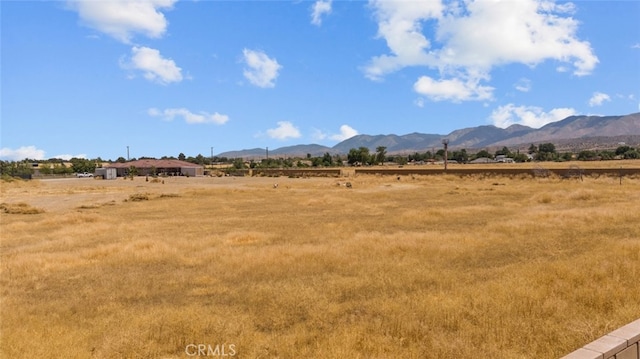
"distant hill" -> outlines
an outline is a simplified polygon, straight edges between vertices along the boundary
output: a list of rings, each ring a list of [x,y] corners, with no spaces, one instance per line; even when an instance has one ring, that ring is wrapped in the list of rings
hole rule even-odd
[[[293,157],[304,157],[308,154],[311,154],[313,156],[318,156],[322,155],[327,152],[331,154],[340,154],[337,150],[326,146],[315,144],[311,144],[309,145],[300,145],[284,147],[276,149],[273,151],[269,151],[270,154],[282,156]]]
[[[459,148],[474,149],[508,147],[522,147],[545,142],[552,142],[562,148],[575,151],[584,149],[611,148],[622,142],[635,146],[640,145],[640,112],[628,115],[618,116],[572,116],[536,129],[521,125],[513,125],[505,129],[487,125],[456,130],[446,135],[414,133],[403,135],[357,135],[330,147],[315,144],[291,146],[270,150],[268,154],[276,156],[303,157],[307,155],[320,156],[325,153],[336,154],[347,154],[351,148],[368,147],[372,153],[379,146],[387,147],[387,153],[405,153],[422,152],[442,147],[442,139],[447,138],[451,149]],[[225,152],[219,155],[230,158],[243,157],[265,158],[266,149],[255,149]]]

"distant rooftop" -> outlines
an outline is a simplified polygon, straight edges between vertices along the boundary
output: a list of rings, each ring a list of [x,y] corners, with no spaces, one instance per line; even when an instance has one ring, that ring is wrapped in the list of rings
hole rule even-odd
[[[192,167],[200,168],[204,166],[184,161],[168,159],[163,159],[159,160],[153,159],[139,159],[141,160],[130,161],[123,163],[112,163],[107,165],[106,167],[119,168],[128,168],[132,166],[139,168],[149,168],[153,167],[158,168],[182,168],[187,167],[194,168]]]

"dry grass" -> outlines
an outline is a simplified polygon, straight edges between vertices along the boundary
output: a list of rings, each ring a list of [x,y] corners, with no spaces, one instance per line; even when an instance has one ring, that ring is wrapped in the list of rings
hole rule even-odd
[[[25,203],[10,203],[12,204],[4,203],[0,203],[0,210],[4,211],[4,213],[11,214],[36,214],[44,212],[44,210],[29,205]]]
[[[616,178],[586,178],[583,182],[554,179],[457,177],[444,175],[403,177],[359,176],[346,179],[277,179],[278,189],[270,178],[190,178],[143,186],[144,180],[90,182],[91,188],[81,188],[83,182],[24,184],[3,189],[3,198],[20,192],[24,203],[38,203],[55,188],[64,192],[74,206],[63,206],[29,216],[3,214],[0,276],[2,293],[0,356],[14,358],[183,358],[189,343],[234,344],[237,358],[557,358],[640,316],[640,179],[625,179],[621,187]],[[94,202],[78,208],[74,195]],[[127,200],[142,193],[151,201]],[[351,190],[340,184],[350,181]]]

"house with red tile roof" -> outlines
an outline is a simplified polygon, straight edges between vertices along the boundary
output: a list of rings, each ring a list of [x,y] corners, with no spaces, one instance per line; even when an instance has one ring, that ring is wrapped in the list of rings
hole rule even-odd
[[[163,159],[159,160],[153,159],[139,159],[141,160],[130,161],[122,163],[112,163],[105,166],[111,168],[116,168],[117,176],[121,177],[129,175],[132,170],[135,169],[135,173],[142,176],[151,175],[180,176],[204,176],[204,167],[199,165],[184,161],[169,159]]]

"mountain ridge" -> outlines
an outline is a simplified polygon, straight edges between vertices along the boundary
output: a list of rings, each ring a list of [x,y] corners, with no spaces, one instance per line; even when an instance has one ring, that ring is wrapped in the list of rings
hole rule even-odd
[[[270,150],[259,148],[225,152],[218,155],[231,158],[248,157],[264,157],[268,155],[291,157],[320,156],[325,153],[346,155],[351,148],[368,147],[372,153],[377,147],[384,146],[389,154],[422,152],[440,149],[444,138],[449,139],[449,149],[461,148],[472,149],[498,148],[513,146],[525,148],[532,144],[547,142],[558,142],[574,150],[602,147],[606,143],[613,145],[623,139],[640,142],[640,112],[627,115],[611,116],[571,116],[559,121],[550,123],[537,129],[518,124],[503,128],[487,125],[457,129],[445,135],[439,134],[428,134],[415,132],[404,135],[388,134],[371,135],[363,134],[354,136],[331,147],[315,144],[308,144],[288,146]]]

